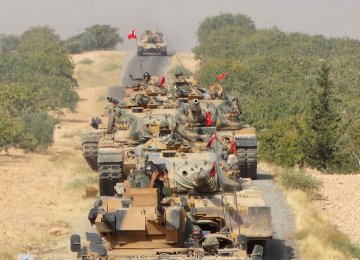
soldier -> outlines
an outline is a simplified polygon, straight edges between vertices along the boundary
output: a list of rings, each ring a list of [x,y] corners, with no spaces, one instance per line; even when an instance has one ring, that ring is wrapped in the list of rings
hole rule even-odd
[[[129,174],[128,178],[130,182],[132,188],[156,188],[161,190],[162,196],[163,198],[171,195],[171,190],[167,187],[165,187],[164,182],[168,182],[168,177],[166,167],[162,165],[155,165],[152,161],[148,161],[144,167],[134,171]]]
[[[202,229],[197,225],[194,225],[193,228],[193,230],[190,236],[190,238],[197,242],[203,237],[202,233]]]
[[[238,116],[242,114],[241,107],[240,103],[238,98],[234,98],[231,103],[232,103],[232,109],[231,116],[234,117]]]
[[[164,183],[168,183],[168,174],[165,165],[156,165],[151,161],[150,161],[146,164],[145,169],[146,173],[147,173],[151,176],[150,179],[149,188],[155,188],[160,189],[163,196],[163,197],[167,197],[171,195],[171,190],[167,187],[165,187]]]
[[[206,255],[214,255],[218,253],[219,246],[219,242],[217,238],[213,236],[207,236],[202,245]]]
[[[203,237],[202,230],[198,225],[194,225],[191,233],[189,239],[185,243],[191,247],[199,247],[199,240]]]
[[[151,79],[151,75],[147,72],[145,72],[143,76],[144,76],[144,82],[147,84],[149,84]]]

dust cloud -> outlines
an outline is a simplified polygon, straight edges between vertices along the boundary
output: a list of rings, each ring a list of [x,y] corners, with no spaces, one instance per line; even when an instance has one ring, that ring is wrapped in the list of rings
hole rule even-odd
[[[125,38],[131,27],[135,26],[139,35],[146,28],[162,31],[175,51],[190,51],[196,44],[196,31],[199,24],[205,17],[223,12],[240,13],[250,16],[258,28],[269,28],[275,26],[286,32],[302,32],[312,34],[322,34],[328,36],[346,36],[351,38],[360,39],[360,32],[356,26],[359,22],[360,18],[357,13],[360,8],[360,2],[355,0],[305,0],[299,1],[277,0],[224,0],[220,1],[208,0],[110,0],[103,1],[97,0],[29,0],[25,1],[15,0],[0,0],[0,33],[7,34],[19,34],[33,26],[41,26],[48,25],[56,30],[63,40],[81,32],[87,27],[96,24],[108,24],[119,28],[121,36]],[[120,49],[125,50],[134,49],[134,42],[126,40]]]

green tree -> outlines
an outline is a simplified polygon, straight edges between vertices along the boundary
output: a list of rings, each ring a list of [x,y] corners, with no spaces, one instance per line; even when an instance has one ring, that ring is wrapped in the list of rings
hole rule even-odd
[[[341,116],[333,133],[338,138],[329,170],[340,169],[350,171],[357,165],[356,157],[360,156],[357,131],[359,119],[358,97],[360,96],[360,76],[358,72],[360,68],[360,41],[347,38],[329,38],[319,35],[312,36],[300,33],[285,33],[276,28],[264,29],[256,29],[250,18],[241,15],[221,14],[216,16],[208,17],[200,25],[198,31],[198,45],[194,49],[195,56],[199,61],[199,67],[194,76],[198,81],[199,85],[205,86],[215,81],[216,75],[223,72],[229,72],[228,76],[220,82],[225,90],[241,99],[243,112],[242,121],[253,126],[260,132],[259,139],[261,144],[260,150],[275,144],[265,133],[271,133],[273,127],[275,135],[278,129],[290,129],[290,133],[294,133],[287,120],[293,117],[308,118],[306,112],[313,97],[312,92],[308,90],[318,82],[315,71],[319,68],[318,59],[326,59],[331,69],[331,77],[333,84],[331,88],[331,108],[333,112]],[[294,139],[277,136],[276,149],[271,151],[272,156],[283,154],[280,150],[286,151],[289,147],[290,139],[295,141],[297,134],[293,134]],[[287,157],[278,156],[274,158],[265,158],[281,164],[289,164]],[[299,136],[300,140],[306,144],[302,154],[311,149],[307,142],[314,141],[316,137],[306,140]],[[305,127],[306,137],[314,134],[313,129],[308,133]],[[293,144],[298,148],[298,140]]]
[[[74,36],[65,41],[67,47],[71,53],[79,53],[87,51],[96,50],[106,50],[113,49],[118,43],[122,43],[123,39],[119,36],[118,29],[109,25],[93,25],[93,26],[86,28],[84,33],[79,34]]]
[[[240,14],[236,14],[236,15],[228,13],[222,13],[222,14],[205,18],[203,22],[200,25],[197,32],[197,36],[200,44],[201,44],[207,41],[208,37],[213,31],[222,30],[232,27],[236,26],[237,27],[241,27],[243,32],[248,31],[254,31],[256,28],[254,22],[247,16]]]
[[[21,41],[15,51],[3,55],[0,60],[0,83],[6,84],[14,86],[19,91],[11,94],[8,88],[4,89],[8,96],[12,96],[16,93],[20,96],[23,101],[27,101],[35,106],[25,106],[28,111],[37,111],[50,108],[53,109],[64,107],[75,109],[78,98],[75,88],[77,84],[73,77],[74,66],[69,57],[68,51],[58,37],[50,27],[35,27],[23,33],[20,37]]]
[[[0,52],[3,53],[8,53],[16,49],[20,42],[20,37],[16,35],[0,35]]]
[[[29,150],[34,150],[40,148],[46,148],[53,142],[54,120],[47,113],[49,109],[53,110],[64,107],[75,109],[78,96],[75,90],[77,84],[73,77],[74,65],[70,59],[68,51],[63,43],[51,28],[47,27],[35,27],[26,31],[19,37],[20,41],[16,48],[10,52],[1,53],[0,62],[0,145],[13,144],[17,144],[22,148]]]
[[[339,116],[333,107],[333,84],[329,78],[330,66],[323,60],[318,71],[317,81],[314,98],[311,100],[310,107],[310,113],[307,119],[309,130],[304,139],[303,149],[307,163],[311,166],[323,170],[328,170],[331,164],[334,163],[337,141],[339,137],[338,130],[339,120],[340,120]]]
[[[54,131],[55,121],[44,112],[41,113],[29,114],[23,117],[24,125],[24,133],[26,137],[21,141],[20,145],[23,149],[34,150],[37,148],[45,149],[49,147],[53,142],[53,135]]]
[[[279,165],[287,166],[304,165],[304,154],[302,150],[301,136],[308,131],[307,129],[305,121],[303,117],[299,115],[296,116],[290,116],[279,120],[274,123],[271,128],[264,130],[259,133],[260,144],[259,149],[260,158],[261,158]]]

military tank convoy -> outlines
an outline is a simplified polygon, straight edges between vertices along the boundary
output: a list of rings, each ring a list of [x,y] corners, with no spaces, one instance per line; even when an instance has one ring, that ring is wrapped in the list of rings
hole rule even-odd
[[[260,192],[250,182],[257,177],[256,149],[257,145],[255,129],[241,123],[240,117],[242,113],[239,100],[225,93],[220,84],[211,84],[208,89],[198,86],[187,79],[180,73],[175,74],[176,79],[171,86],[152,80],[149,74],[145,73],[143,78],[133,78],[133,84],[122,89],[125,97],[120,100],[113,97],[106,97],[110,104],[105,110],[107,120],[96,118],[92,119],[91,126],[95,129],[83,133],[82,138],[84,158],[92,169],[98,172],[100,197],[96,200],[88,215],[89,222],[96,227],[96,233],[86,233],[86,243],[82,245],[78,234],[72,235],[70,239],[71,250],[77,253],[78,259],[131,259],[135,258],[154,259],[262,259],[265,242],[272,238],[272,231],[270,209],[265,203]]]

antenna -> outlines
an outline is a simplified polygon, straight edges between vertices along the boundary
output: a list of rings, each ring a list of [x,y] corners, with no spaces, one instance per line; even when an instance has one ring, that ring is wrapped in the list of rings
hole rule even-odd
[[[168,44],[174,53],[181,66],[183,69],[183,73],[186,73],[186,70],[178,56],[177,53],[171,44],[169,40],[165,37],[164,37],[168,43]],[[188,77],[191,75],[187,75]]]
[[[144,74],[144,73],[141,60],[140,56],[138,54],[139,63],[142,75]],[[138,45],[137,44],[137,46],[138,46]]]
[[[139,55],[137,55],[139,59],[140,68],[143,76],[143,73],[144,75],[142,64],[141,59]],[[138,50],[138,42],[136,37],[136,50]]]

